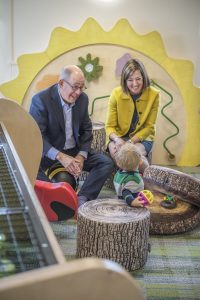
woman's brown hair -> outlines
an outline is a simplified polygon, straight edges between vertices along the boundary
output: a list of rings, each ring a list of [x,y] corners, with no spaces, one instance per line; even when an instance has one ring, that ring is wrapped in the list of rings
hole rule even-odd
[[[143,80],[143,90],[149,86],[150,86],[150,80],[146,70],[143,64],[140,60],[136,59],[130,59],[125,65],[122,70],[121,77],[121,86],[123,90],[124,93],[128,94],[129,92],[129,90],[127,86],[127,79],[137,70],[139,70],[141,73]]]

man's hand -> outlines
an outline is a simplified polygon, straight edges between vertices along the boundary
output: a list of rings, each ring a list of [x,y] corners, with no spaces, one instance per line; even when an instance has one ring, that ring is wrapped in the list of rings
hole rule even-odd
[[[77,159],[79,163],[79,167],[81,171],[82,171],[84,163],[85,158],[81,155],[79,154],[77,154],[75,158],[76,158],[76,161]]]
[[[75,177],[78,177],[80,174],[82,169],[80,167],[80,160],[75,157],[70,156],[61,152],[59,152],[56,157],[61,164],[63,165],[66,170],[67,171]]]

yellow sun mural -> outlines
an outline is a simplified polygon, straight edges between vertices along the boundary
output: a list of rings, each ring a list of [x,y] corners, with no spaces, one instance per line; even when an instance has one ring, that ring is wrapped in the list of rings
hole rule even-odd
[[[69,51],[85,46],[102,45],[116,45],[121,46],[127,49],[133,49],[144,55],[161,66],[166,73],[172,78],[181,96],[186,116],[186,139],[182,153],[177,165],[182,166],[196,166],[200,164],[200,140],[199,136],[200,126],[200,88],[195,87],[192,82],[194,70],[193,64],[190,61],[174,59],[167,56],[163,43],[159,33],[155,31],[149,33],[145,35],[140,35],[135,32],[127,20],[123,19],[119,20],[112,30],[105,32],[94,19],[89,18],[78,31],[74,32],[61,27],[55,28],[51,35],[48,47],[44,52],[40,53],[23,55],[19,57],[17,61],[19,70],[19,74],[16,79],[0,85],[0,92],[6,97],[18,101],[21,105],[27,90],[40,71],[52,61]]]

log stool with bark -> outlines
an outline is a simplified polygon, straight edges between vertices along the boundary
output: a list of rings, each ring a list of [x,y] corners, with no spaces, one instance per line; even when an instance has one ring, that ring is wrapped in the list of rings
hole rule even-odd
[[[107,198],[109,199],[100,199],[87,202],[78,209],[77,234],[77,257],[81,258],[86,257],[96,257],[109,259],[118,263],[123,266],[126,270],[131,271],[143,267],[147,260],[149,245],[149,237],[150,215],[149,211],[145,208],[132,208],[128,206],[121,200]]]
[[[93,139],[92,143],[91,148],[95,149],[98,152],[103,153],[105,150],[106,137],[105,128],[105,124],[102,122],[95,122],[93,121],[92,123]]]
[[[145,169],[143,176],[145,188],[150,190],[154,195],[155,200],[148,208],[151,214],[150,230],[150,234],[172,234],[186,232],[196,227],[200,222],[200,180],[192,176],[176,170],[160,166],[152,165]],[[172,209],[168,209],[164,208],[160,205],[164,198],[167,194],[177,198],[176,203],[176,208]]]
[[[93,121],[92,124],[93,140],[91,146],[91,148],[95,150],[100,153],[104,153],[105,151],[106,136],[105,129],[105,124],[102,122],[97,122]],[[86,171],[82,171],[80,176],[79,179],[81,181],[85,181],[88,175],[88,172]]]

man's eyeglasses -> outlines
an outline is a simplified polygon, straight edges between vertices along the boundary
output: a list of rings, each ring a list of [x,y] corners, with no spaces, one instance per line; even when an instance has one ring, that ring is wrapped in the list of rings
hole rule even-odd
[[[79,90],[82,92],[83,91],[87,88],[86,87],[85,85],[81,86],[77,85],[72,85],[67,81],[63,79],[63,81],[69,85],[73,91],[74,92],[78,91]]]

